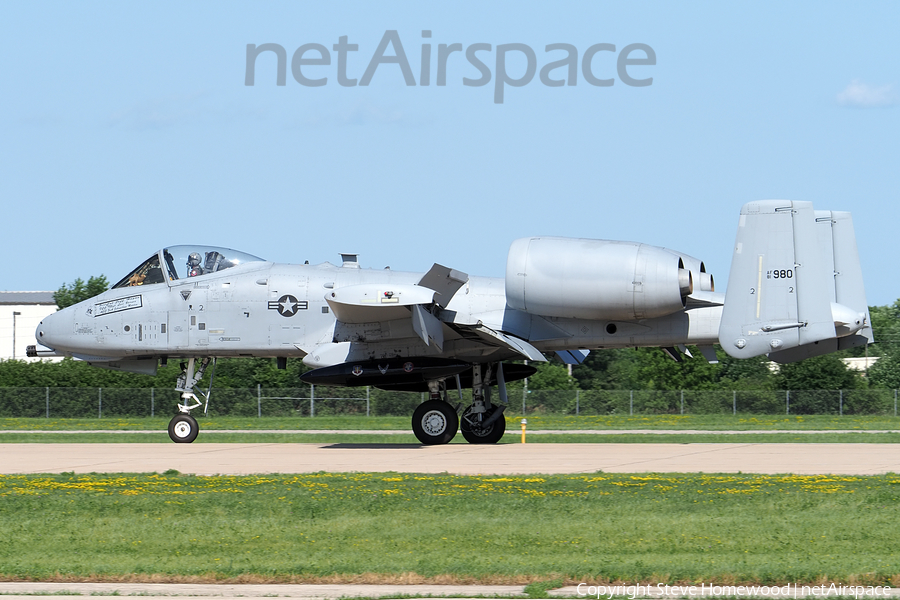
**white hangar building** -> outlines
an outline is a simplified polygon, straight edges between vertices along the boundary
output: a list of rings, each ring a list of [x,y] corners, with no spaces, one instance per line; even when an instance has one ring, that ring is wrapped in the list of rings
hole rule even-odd
[[[26,357],[26,346],[36,344],[34,333],[40,321],[46,316],[57,310],[52,291],[26,291],[22,292],[8,291],[0,291],[0,360],[7,360],[12,359],[33,361],[41,359],[30,359]]]

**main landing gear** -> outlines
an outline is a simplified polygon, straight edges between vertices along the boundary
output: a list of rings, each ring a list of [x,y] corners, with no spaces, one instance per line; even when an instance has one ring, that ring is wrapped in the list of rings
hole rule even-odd
[[[413,432],[422,444],[428,445],[448,444],[455,436],[459,427],[459,418],[455,408],[447,402],[440,398],[428,400],[419,405],[414,412],[412,419]]]
[[[506,422],[503,416],[506,405],[495,405],[490,402],[490,383],[492,379],[492,370],[496,368],[496,376],[501,398],[506,403],[506,392],[501,363],[493,365],[472,365],[473,403],[462,412],[462,418],[458,416],[461,403],[455,407],[449,403],[445,382],[429,382],[430,399],[419,405],[413,414],[412,429],[418,440],[424,445],[434,445],[450,443],[460,428],[467,442],[475,444],[495,444],[504,436]]]
[[[196,366],[196,358],[189,358],[187,364],[182,363],[182,371],[177,381],[176,390],[181,392],[182,403],[177,406],[179,412],[171,419],[168,428],[168,433],[171,440],[177,443],[190,443],[194,441],[199,433],[199,427],[195,418],[189,412],[203,405],[206,415],[211,389],[215,366],[215,358],[206,357],[201,360],[199,366]],[[194,387],[202,378],[210,362],[213,365],[209,385],[205,393],[200,391],[194,391]],[[203,398],[204,402],[198,400],[197,393]]]

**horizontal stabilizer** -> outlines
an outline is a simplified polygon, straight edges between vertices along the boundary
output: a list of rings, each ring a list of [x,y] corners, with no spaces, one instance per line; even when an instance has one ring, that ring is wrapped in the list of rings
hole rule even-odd
[[[783,364],[795,362],[806,359],[827,354],[833,352],[866,345],[872,341],[864,335],[855,335],[832,339],[816,342],[777,352],[772,352],[768,354],[768,358],[774,362]]]
[[[723,306],[725,297],[723,294],[709,291],[696,291],[686,297],[685,306],[688,309],[692,308],[716,306]]]

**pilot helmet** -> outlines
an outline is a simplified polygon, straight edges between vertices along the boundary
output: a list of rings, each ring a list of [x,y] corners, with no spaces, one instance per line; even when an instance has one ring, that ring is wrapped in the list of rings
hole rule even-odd
[[[187,266],[191,267],[195,267],[199,266],[201,262],[201,258],[199,254],[193,251],[188,257]]]

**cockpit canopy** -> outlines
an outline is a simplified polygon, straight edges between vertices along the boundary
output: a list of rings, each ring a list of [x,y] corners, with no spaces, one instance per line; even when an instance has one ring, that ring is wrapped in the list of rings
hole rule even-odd
[[[264,262],[264,259],[245,253],[225,248],[210,246],[181,245],[165,248],[153,255],[113,286],[115,288],[146,285],[171,281],[204,275],[226,269],[249,262]]]

